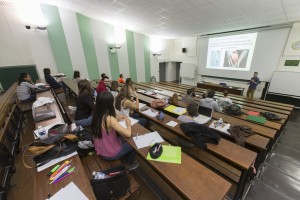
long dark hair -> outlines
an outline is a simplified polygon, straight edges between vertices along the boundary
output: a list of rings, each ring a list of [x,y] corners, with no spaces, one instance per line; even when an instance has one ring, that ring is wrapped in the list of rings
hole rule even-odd
[[[93,95],[93,91],[90,83],[88,80],[81,80],[77,83],[78,87],[79,96],[88,95],[92,96]]]
[[[52,74],[51,73],[50,68],[45,68],[43,69],[44,75],[45,76]]]
[[[18,78],[18,85],[22,84],[21,83],[26,81],[25,78],[27,77],[28,73],[20,73],[19,77]]]
[[[73,79],[75,79],[79,77],[80,77],[80,72],[77,70],[75,70],[73,75]]]
[[[129,84],[125,84],[122,88],[118,95],[117,95],[115,104],[115,108],[120,111],[121,109],[121,103],[123,99],[126,99],[131,100],[130,90],[130,86]]]
[[[96,101],[96,106],[95,110],[93,114],[93,118],[91,127],[93,136],[97,138],[102,138],[102,122],[104,122],[104,127],[108,135],[108,131],[107,124],[106,120],[108,116],[116,117],[116,115],[115,110],[113,105],[114,103],[114,99],[113,95],[109,92],[103,92],[97,96]]]

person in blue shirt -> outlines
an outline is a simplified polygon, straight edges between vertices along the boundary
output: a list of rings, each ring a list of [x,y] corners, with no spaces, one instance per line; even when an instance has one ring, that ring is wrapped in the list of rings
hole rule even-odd
[[[256,90],[257,86],[260,82],[258,76],[258,72],[255,72],[253,77],[251,79],[249,83],[248,82],[249,86],[247,92],[247,97],[249,97],[253,98],[255,90]]]

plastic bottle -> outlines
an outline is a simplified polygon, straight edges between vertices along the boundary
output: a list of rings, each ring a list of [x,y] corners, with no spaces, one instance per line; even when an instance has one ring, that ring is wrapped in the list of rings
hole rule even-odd
[[[41,127],[43,126],[38,126],[38,130],[39,128],[38,132],[39,136],[43,136],[46,135],[46,129],[44,128]]]
[[[221,117],[218,121],[218,127],[222,127],[223,123],[223,121]]]

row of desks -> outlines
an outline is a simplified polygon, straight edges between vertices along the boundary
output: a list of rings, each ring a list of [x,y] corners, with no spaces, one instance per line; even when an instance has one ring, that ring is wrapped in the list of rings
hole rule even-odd
[[[148,148],[137,149],[137,148],[132,138],[126,138],[127,142],[136,150],[139,155],[144,161],[149,166],[161,177],[181,196],[185,199],[223,199],[226,194],[232,185],[227,181],[207,168],[184,153],[182,153],[182,162],[180,165],[176,164],[156,162],[147,160]],[[138,124],[134,124],[132,128],[132,135],[136,135],[137,133],[140,135],[150,132],[148,130]],[[75,87],[74,81],[64,79],[65,84],[76,94],[78,90]],[[218,191],[216,192],[210,192],[212,191]]]

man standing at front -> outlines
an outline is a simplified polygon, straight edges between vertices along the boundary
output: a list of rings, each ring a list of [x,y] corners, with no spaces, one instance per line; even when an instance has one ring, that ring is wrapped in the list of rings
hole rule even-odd
[[[252,99],[257,86],[260,82],[258,77],[256,76],[258,76],[258,72],[255,72],[253,77],[251,79],[249,83],[248,82],[249,86],[247,92],[247,97],[249,97],[249,95]]]

